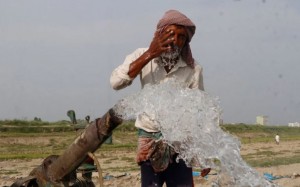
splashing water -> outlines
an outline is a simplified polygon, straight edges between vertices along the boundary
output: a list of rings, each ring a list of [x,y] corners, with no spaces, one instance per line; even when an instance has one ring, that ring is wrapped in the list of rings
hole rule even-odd
[[[224,132],[219,126],[219,119],[221,112],[219,105],[219,100],[205,92],[197,89],[189,89],[172,78],[168,81],[157,85],[147,85],[139,92],[123,99],[114,106],[115,112],[124,119],[134,119],[139,115],[145,113],[153,120],[157,122],[163,135],[163,139],[179,153],[179,158],[182,158],[188,166],[204,168],[215,168],[218,172],[218,178],[211,186],[260,187],[276,186],[266,180],[244,162],[240,155],[240,143],[238,139]]]

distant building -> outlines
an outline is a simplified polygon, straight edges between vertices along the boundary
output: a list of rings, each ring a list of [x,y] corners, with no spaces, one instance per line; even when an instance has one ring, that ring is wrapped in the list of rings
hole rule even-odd
[[[293,123],[288,123],[288,126],[291,127],[300,127],[300,123],[299,122],[295,122]]]
[[[258,116],[256,118],[256,124],[261,125],[267,125],[267,118],[269,117],[262,115]]]

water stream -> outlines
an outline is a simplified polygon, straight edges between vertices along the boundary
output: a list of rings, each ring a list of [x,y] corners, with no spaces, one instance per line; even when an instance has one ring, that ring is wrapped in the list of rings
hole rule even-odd
[[[195,89],[191,89],[187,88],[174,79],[168,81],[157,85],[147,85],[140,91],[121,100],[114,106],[114,110],[124,119],[134,119],[141,114],[146,114],[154,121],[156,121],[163,135],[163,139],[177,151],[179,155],[189,166],[199,168],[212,168],[218,171],[218,179],[211,184],[213,186],[248,187],[268,187],[276,185],[266,180],[261,176],[243,160],[240,154],[240,143],[237,138],[223,131],[219,125],[219,121],[221,113],[219,98],[212,96],[206,92]]]

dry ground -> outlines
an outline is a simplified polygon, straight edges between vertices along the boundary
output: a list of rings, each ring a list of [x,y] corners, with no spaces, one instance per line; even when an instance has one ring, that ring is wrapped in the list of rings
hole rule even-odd
[[[105,186],[126,187],[131,187],[140,186],[140,177],[138,168],[134,161],[135,151],[123,149],[116,151],[99,150],[95,153],[100,162],[103,173],[103,176],[113,176],[113,178],[103,180]],[[31,170],[39,165],[42,161],[42,159],[32,159],[22,160],[16,159],[14,160],[0,161],[0,186],[9,186],[18,178],[27,176]],[[289,141],[287,142],[281,142],[279,146],[272,142],[270,143],[253,143],[242,145],[241,152],[242,156],[252,155],[258,152],[267,150],[277,154],[272,155],[274,158],[278,156],[282,157],[300,153],[300,141]],[[275,166],[273,167],[261,167],[255,168],[262,176],[264,172],[272,173],[275,176],[291,176],[294,174],[300,174],[300,163],[295,164]],[[36,138],[25,137],[15,138],[0,138],[0,145],[7,143],[15,144],[19,143],[28,144],[39,141],[42,144],[49,144],[49,137],[41,138],[36,139]],[[285,178],[274,180],[273,182],[285,187],[300,187],[300,177],[295,178]],[[195,186],[211,186],[211,182],[217,175],[208,175],[207,179],[195,177]],[[93,181],[97,182],[98,173],[93,173]],[[210,172],[214,174],[214,171]]]

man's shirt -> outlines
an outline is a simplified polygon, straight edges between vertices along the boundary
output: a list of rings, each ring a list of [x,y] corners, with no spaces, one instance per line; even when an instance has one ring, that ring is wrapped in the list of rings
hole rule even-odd
[[[152,60],[144,67],[140,73],[140,80],[142,88],[147,84],[158,84],[171,78],[181,81],[186,84],[186,86],[192,89],[197,88],[204,91],[202,68],[196,61],[194,69],[189,66],[180,58],[174,67],[167,73],[163,66],[159,66],[160,57],[159,57]],[[113,71],[110,80],[111,86],[116,90],[124,88],[132,84],[133,79],[129,77],[128,73],[130,64],[143,54],[148,48],[139,48],[131,54],[127,56],[123,64],[122,64]],[[153,120],[146,114],[142,114],[137,117],[135,124],[136,127],[144,130],[148,132],[159,132],[158,123]]]

